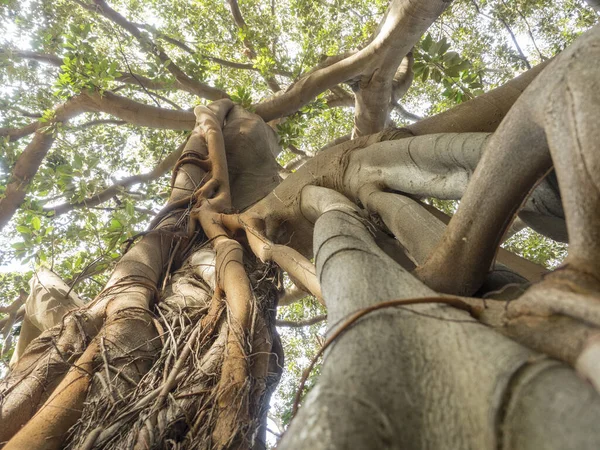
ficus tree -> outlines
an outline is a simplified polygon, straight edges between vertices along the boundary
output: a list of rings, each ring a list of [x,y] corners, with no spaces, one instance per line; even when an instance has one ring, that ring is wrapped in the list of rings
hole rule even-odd
[[[310,393],[299,392],[280,448],[597,448],[600,441],[600,342],[599,130],[596,124],[600,106],[600,32],[596,2],[395,0],[389,2],[301,0],[274,2],[61,0],[53,2],[4,0],[1,21],[5,31],[0,52],[2,142],[0,208],[3,250],[2,349],[6,373],[0,384],[0,439],[5,449],[104,448],[265,448],[270,399],[283,373],[285,352],[276,326],[304,327],[328,317],[326,338],[310,342],[325,354],[323,365],[309,375]],[[290,413],[272,421],[286,426]],[[299,320],[306,309],[316,316]]]

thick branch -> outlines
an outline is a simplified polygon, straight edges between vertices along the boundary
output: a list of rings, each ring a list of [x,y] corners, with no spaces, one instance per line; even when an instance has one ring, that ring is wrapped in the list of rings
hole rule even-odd
[[[103,0],[94,0],[98,12],[102,15],[123,28],[136,38],[144,50],[149,53],[154,55],[165,65],[167,69],[176,79],[180,88],[206,99],[213,100],[230,97],[225,92],[193,79],[187,75],[155,44],[142,34],[136,26],[119,13],[113,9]]]
[[[248,28],[240,9],[237,0],[228,0],[229,5],[236,25],[240,30],[244,31]],[[247,50],[248,56],[251,60],[256,60],[257,54],[253,45],[248,38],[244,38],[244,44]],[[281,88],[278,83],[274,77],[265,77],[265,80],[270,89],[274,92],[277,92],[281,90]]]
[[[503,85],[440,114],[422,120],[407,127],[413,134],[417,135],[447,132],[490,132],[495,130],[519,97],[527,87],[547,65],[549,61],[540,64]]]
[[[54,141],[53,131],[46,128],[66,121],[78,114],[85,111],[87,107],[85,97],[79,96],[71,99],[56,109],[54,119],[46,123],[38,122],[34,137],[19,156],[10,176],[3,196],[0,200],[0,230],[8,223],[25,198],[28,186],[38,170],[42,161],[46,155]]]
[[[301,79],[283,94],[269,99],[256,106],[256,113],[266,121],[291,114],[309,102],[320,93],[341,83],[364,73],[374,76],[375,81],[379,80],[377,73],[383,63],[381,54],[392,55],[393,51],[401,55],[395,66],[391,70],[393,76],[400,61],[409,51],[420,36],[443,10],[448,3],[440,0],[430,0],[419,2],[413,2],[409,0],[394,1],[378,35],[364,48],[358,52],[325,68],[314,71]],[[386,91],[387,95],[385,105],[389,104],[391,93]],[[387,79],[388,63],[383,67]],[[387,90],[391,91],[391,79]]]
[[[141,126],[156,128],[176,130],[192,130],[195,122],[195,117],[193,113],[188,111],[181,111],[156,107],[140,103],[134,100],[105,91],[102,95],[98,93],[82,94],[91,100],[93,109],[113,115],[129,123]]]
[[[389,107],[386,107],[389,102],[393,106],[398,104],[412,84],[414,77],[412,70],[414,59],[411,49],[403,59],[392,46],[389,51],[381,54],[381,67],[371,76],[363,76],[358,84],[359,88],[356,93],[356,101],[353,136],[371,134],[382,130],[386,125],[389,119]],[[414,43],[421,36],[413,36],[412,39],[416,39]]]

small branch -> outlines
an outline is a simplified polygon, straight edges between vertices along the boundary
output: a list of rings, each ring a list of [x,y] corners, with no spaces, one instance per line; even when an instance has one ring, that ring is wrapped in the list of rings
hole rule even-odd
[[[299,155],[287,163],[283,168],[287,171],[291,171],[299,169],[303,165],[310,159],[308,156],[304,155]]]
[[[538,47],[531,28],[527,19],[518,7],[517,5],[516,10],[517,14],[521,17],[526,26],[528,33],[533,45],[537,52],[540,57],[540,61],[545,61],[549,58],[545,57]],[[507,3],[503,0],[503,4],[507,7],[508,7]]]
[[[25,314],[25,305],[22,305],[15,313],[15,317],[13,322],[12,323],[12,324],[16,323],[21,320],[22,320]],[[11,318],[10,314],[8,316],[1,318],[0,319],[0,330],[4,329]],[[4,334],[3,331],[2,334]]]
[[[249,70],[257,72],[261,71],[250,64],[237,62],[226,60],[206,54],[200,53],[196,50],[192,48],[187,44],[179,40],[160,32],[155,28],[146,24],[135,23],[134,25],[140,28],[145,29],[156,35],[159,38],[171,44],[192,55],[198,55],[207,60],[215,63],[224,67],[243,70]],[[274,69],[273,73],[283,76],[292,77],[292,72],[278,69]]]
[[[66,213],[74,209],[86,207],[94,207],[112,198],[128,187],[138,183],[145,183],[157,179],[173,167],[179,158],[187,142],[187,140],[177,148],[177,149],[156,165],[154,169],[148,173],[135,175],[122,179],[99,193],[92,196],[80,202],[72,203],[66,203],[52,207],[43,208],[45,212],[53,212],[55,217]],[[146,212],[154,214],[154,212],[149,210],[145,210],[140,212]]]
[[[424,118],[420,116],[410,112],[404,108],[401,104],[397,103],[394,103],[393,106],[396,111],[403,118],[409,121],[414,122],[418,121],[423,119]]]
[[[0,48],[0,55],[11,57],[12,56],[25,59],[33,60],[47,64],[49,64],[56,67],[60,67],[63,63],[62,59],[55,55],[38,53],[37,52],[21,50],[14,50],[6,48]]]
[[[508,32],[519,55],[519,57],[525,64],[528,69],[532,68],[527,58],[523,52],[512,30],[504,18],[498,13],[496,15],[498,20],[502,23],[504,27]],[[470,0],[476,9],[478,13],[489,20],[493,21],[494,19],[488,15],[482,12],[475,0]]]
[[[293,144],[289,144],[288,147],[289,150],[296,155],[307,156],[307,153],[304,151],[299,149],[295,146]]]
[[[27,136],[37,131],[37,130],[41,125],[39,121],[37,121],[30,124],[20,128],[0,128],[0,137],[8,137],[10,143],[23,137]]]
[[[302,320],[300,321],[276,320],[276,326],[281,327],[287,327],[296,328],[308,326],[321,322],[327,319],[327,314],[322,314],[311,318]]]
[[[95,7],[82,2],[77,2],[87,9],[99,13],[124,29],[137,39],[144,51],[155,56],[165,65],[167,69],[175,78],[180,88],[203,98],[211,100],[216,100],[229,97],[225,92],[193,79],[184,73],[155,43],[151,41],[145,36],[141,32],[135,25],[109,6],[104,0],[94,0]]]
[[[10,314],[17,313],[21,307],[25,302],[28,296],[27,292],[20,288],[19,295],[10,305],[6,306],[0,306],[0,314]]]

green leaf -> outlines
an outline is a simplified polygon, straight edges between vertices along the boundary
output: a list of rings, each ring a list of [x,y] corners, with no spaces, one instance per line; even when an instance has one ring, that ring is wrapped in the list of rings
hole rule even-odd
[[[462,61],[461,58],[457,52],[451,51],[446,53],[445,53],[442,58],[443,62],[451,66],[458,64]]]
[[[429,49],[433,41],[433,40],[430,34],[428,33],[421,43],[421,47],[427,52],[429,52]]]
[[[20,225],[16,227],[17,231],[18,231],[23,234],[31,234],[32,232],[28,227],[21,225]]]
[[[34,216],[31,222],[31,223],[33,227],[36,231],[39,231],[41,226],[41,222],[39,218],[40,217]]]

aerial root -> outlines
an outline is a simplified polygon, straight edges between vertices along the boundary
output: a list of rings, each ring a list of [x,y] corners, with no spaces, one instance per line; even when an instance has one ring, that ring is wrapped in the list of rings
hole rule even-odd
[[[485,301],[486,308],[480,317],[481,322],[490,326],[530,348],[560,360],[575,368],[580,375],[587,379],[600,391],[600,366],[597,362],[600,356],[600,296],[596,287],[598,283],[594,276],[573,270],[567,265],[549,274],[540,282],[534,285],[518,298],[507,302],[492,300]]]

